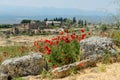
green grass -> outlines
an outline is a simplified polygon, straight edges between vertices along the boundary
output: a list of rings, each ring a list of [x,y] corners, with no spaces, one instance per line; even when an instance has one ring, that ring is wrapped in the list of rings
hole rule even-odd
[[[98,67],[99,71],[102,72],[106,72],[106,65],[104,64],[99,64]]]
[[[25,48],[23,51],[23,52],[19,49],[23,46],[0,46],[0,58],[3,60],[1,62],[5,60],[6,59],[12,58],[15,57],[19,57],[24,55],[28,53],[29,51],[29,50]],[[7,55],[5,58],[4,54],[6,51]]]
[[[120,30],[116,30],[114,33],[113,39],[118,40],[116,41],[120,41]]]
[[[25,80],[22,78],[14,78],[16,79],[12,79],[15,80]]]
[[[21,46],[0,46],[0,53],[5,52],[9,53],[7,54],[13,54],[11,53],[16,54],[17,54],[21,53],[19,49],[20,49]]]

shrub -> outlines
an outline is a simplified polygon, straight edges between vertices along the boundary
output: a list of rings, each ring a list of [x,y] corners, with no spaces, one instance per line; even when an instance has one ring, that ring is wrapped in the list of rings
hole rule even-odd
[[[110,53],[106,53],[104,56],[104,58],[103,63],[108,64],[109,64],[111,60],[111,56]]]
[[[104,64],[100,64],[99,63],[98,68],[101,72],[106,72],[106,65]]]
[[[104,23],[101,27],[101,29],[103,32],[107,30],[107,27]]]
[[[51,67],[56,68],[56,67],[71,63],[76,62],[74,61],[80,60],[80,56],[81,54],[80,50],[80,46],[79,42],[83,39],[86,38],[87,34],[86,34],[84,29],[81,29],[81,33],[83,34],[79,35],[69,33],[68,29],[67,31],[66,29],[65,32],[60,32],[60,35],[59,35],[51,40],[45,39],[47,40],[39,40],[34,42],[34,49],[35,51],[39,51],[43,53],[50,66]],[[88,35],[90,35],[89,33]]]
[[[115,39],[115,43],[119,48],[120,46],[120,30],[115,30],[113,33],[112,31],[111,38],[113,38],[114,41]]]
[[[120,41],[120,30],[117,31],[117,30],[113,32],[111,36],[114,40],[119,41]]]
[[[20,77],[19,78],[15,78],[12,80],[24,80],[24,79]]]

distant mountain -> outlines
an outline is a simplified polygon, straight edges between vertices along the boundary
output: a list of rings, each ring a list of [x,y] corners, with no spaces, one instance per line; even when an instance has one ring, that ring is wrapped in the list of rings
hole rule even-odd
[[[55,8],[35,8],[23,7],[13,8],[15,7],[11,7],[8,9],[9,8],[1,10],[0,17],[0,24],[9,23],[18,23],[23,19],[33,19],[42,20],[47,17],[50,19],[57,17],[66,17],[70,18],[75,17],[78,19],[86,19],[90,21],[91,22],[99,22],[104,19],[102,18],[106,19],[104,20],[109,19],[110,15],[109,13],[106,13],[102,11],[88,11],[76,9],[71,9]]]
[[[33,8],[25,7],[21,7],[13,8],[15,7],[11,7],[6,9],[5,9],[1,11],[0,16],[7,16],[5,15],[10,16],[33,16],[48,15],[97,15],[101,16],[106,15],[106,13],[101,11],[88,11],[76,9],[71,9],[57,8]]]

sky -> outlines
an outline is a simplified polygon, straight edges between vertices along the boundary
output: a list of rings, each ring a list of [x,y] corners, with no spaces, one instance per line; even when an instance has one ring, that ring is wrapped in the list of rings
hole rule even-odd
[[[71,17],[72,16],[79,16],[77,15],[81,16],[82,14],[82,16],[95,15],[93,16],[98,15],[106,15],[104,14],[109,15],[105,13],[111,13],[110,15],[117,12],[117,5],[113,2],[117,0],[0,0],[0,23],[4,23],[9,22],[10,24],[11,20],[14,24],[15,22],[19,22],[15,20],[21,20],[25,18],[25,19],[31,17],[31,16],[34,17],[30,19],[34,19],[39,18],[41,17],[37,17],[42,15],[42,17],[48,17],[49,15],[53,17],[64,16],[66,17],[66,15]],[[13,17],[13,22],[12,20]]]
[[[103,10],[103,9],[108,11],[111,12],[115,12],[116,8],[116,6],[113,2],[113,0],[0,0],[0,11],[10,10],[8,9],[10,8],[14,8],[18,9],[17,8],[19,9],[21,7],[38,8],[67,8],[71,9],[69,8],[76,9],[86,10],[88,11]]]

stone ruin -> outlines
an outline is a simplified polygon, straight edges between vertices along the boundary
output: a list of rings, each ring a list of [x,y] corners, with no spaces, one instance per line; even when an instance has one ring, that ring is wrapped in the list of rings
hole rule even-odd
[[[6,60],[1,64],[0,71],[0,80],[10,80],[14,77],[15,77],[22,76],[20,77],[24,76],[33,75],[38,75],[42,72],[43,68],[47,70],[48,68],[47,63],[44,58],[42,54],[40,53],[31,53],[31,54],[18,58],[14,58]]]
[[[117,47],[114,42],[111,38],[103,37],[93,36],[95,37],[92,37],[85,39],[80,42],[80,44],[81,48],[80,46],[82,53],[82,59],[84,59],[84,60],[88,58],[89,60],[89,58],[93,58],[94,60],[94,57],[99,55],[102,56],[103,56],[107,53],[108,53],[113,56],[116,56],[118,52],[116,48]]]

